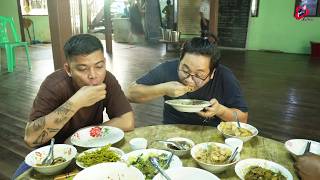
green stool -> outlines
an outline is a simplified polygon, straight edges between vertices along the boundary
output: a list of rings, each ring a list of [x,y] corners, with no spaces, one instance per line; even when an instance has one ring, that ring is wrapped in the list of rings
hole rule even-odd
[[[22,42],[19,40],[17,32],[15,28],[13,18],[11,17],[6,17],[0,16],[0,72],[1,70],[1,48],[4,48],[6,53],[7,62],[7,66],[8,72],[13,72],[15,65],[15,55],[14,48],[19,46],[23,46],[25,49],[28,65],[29,70],[31,70],[30,56],[29,53],[28,46],[28,42]],[[12,34],[14,38],[14,40],[12,43],[9,39],[7,24],[9,24]]]

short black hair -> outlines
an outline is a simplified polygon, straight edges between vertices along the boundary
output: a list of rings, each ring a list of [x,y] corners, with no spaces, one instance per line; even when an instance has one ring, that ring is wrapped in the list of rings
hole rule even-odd
[[[79,34],[73,36],[65,43],[64,48],[64,53],[67,60],[68,61],[69,61],[71,57],[79,55],[87,55],[95,51],[100,50],[103,52],[104,52],[102,43],[101,42],[98,38],[92,35],[88,34]]]
[[[186,41],[183,45],[181,51],[180,57],[180,61],[182,60],[186,53],[187,53],[206,56],[210,58],[210,72],[213,72],[214,69],[218,67],[220,59],[220,51],[217,46],[217,43],[209,40],[208,37],[196,37],[188,41]]]

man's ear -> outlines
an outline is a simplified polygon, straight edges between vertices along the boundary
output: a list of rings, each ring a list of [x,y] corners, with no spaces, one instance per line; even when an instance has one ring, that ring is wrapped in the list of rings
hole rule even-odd
[[[71,73],[70,66],[68,63],[64,63],[64,69],[68,75],[70,77],[71,77]]]

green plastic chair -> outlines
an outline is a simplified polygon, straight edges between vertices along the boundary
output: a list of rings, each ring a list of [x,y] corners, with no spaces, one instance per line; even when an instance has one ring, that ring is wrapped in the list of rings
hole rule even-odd
[[[24,46],[27,57],[28,67],[30,71],[31,69],[30,57],[28,47],[28,42],[21,42],[19,39],[17,32],[15,28],[13,19],[12,17],[8,17],[0,16],[0,72],[1,70],[1,48],[4,48],[6,53],[7,62],[7,66],[8,72],[13,72],[16,63],[15,60],[15,53],[14,48],[20,46]],[[8,32],[7,24],[9,24],[14,40],[15,41],[10,41],[9,37]]]

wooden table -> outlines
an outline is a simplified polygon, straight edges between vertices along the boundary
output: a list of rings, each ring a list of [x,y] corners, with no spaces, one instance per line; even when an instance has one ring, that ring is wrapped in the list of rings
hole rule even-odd
[[[224,137],[220,134],[216,128],[207,126],[203,127],[194,125],[159,125],[155,126],[152,126],[137,128],[134,131],[125,133],[125,138],[114,146],[122,149],[126,153],[131,151],[130,147],[129,142],[132,138],[138,137],[142,137],[148,139],[148,148],[160,148],[164,146],[158,142],[154,142],[155,139],[166,139],[172,137],[185,137],[193,140],[196,144],[199,143],[212,141],[217,142],[224,143]],[[298,179],[293,167],[293,160],[292,158],[285,148],[283,143],[277,142],[277,141],[259,136],[258,136],[245,143],[241,152],[241,159],[252,158],[259,158],[273,161],[280,164],[285,167],[290,171],[294,178],[294,179]],[[234,180],[239,179],[235,173],[234,168],[231,168],[220,174],[216,174],[219,178],[229,180]],[[53,177],[45,177],[41,175],[33,170],[28,170],[18,178],[23,177],[29,179],[42,179],[46,178],[49,179],[53,179]],[[198,167],[200,168],[190,155],[186,157],[181,159],[183,163],[183,166]],[[69,168],[73,170],[76,168],[74,164]]]

